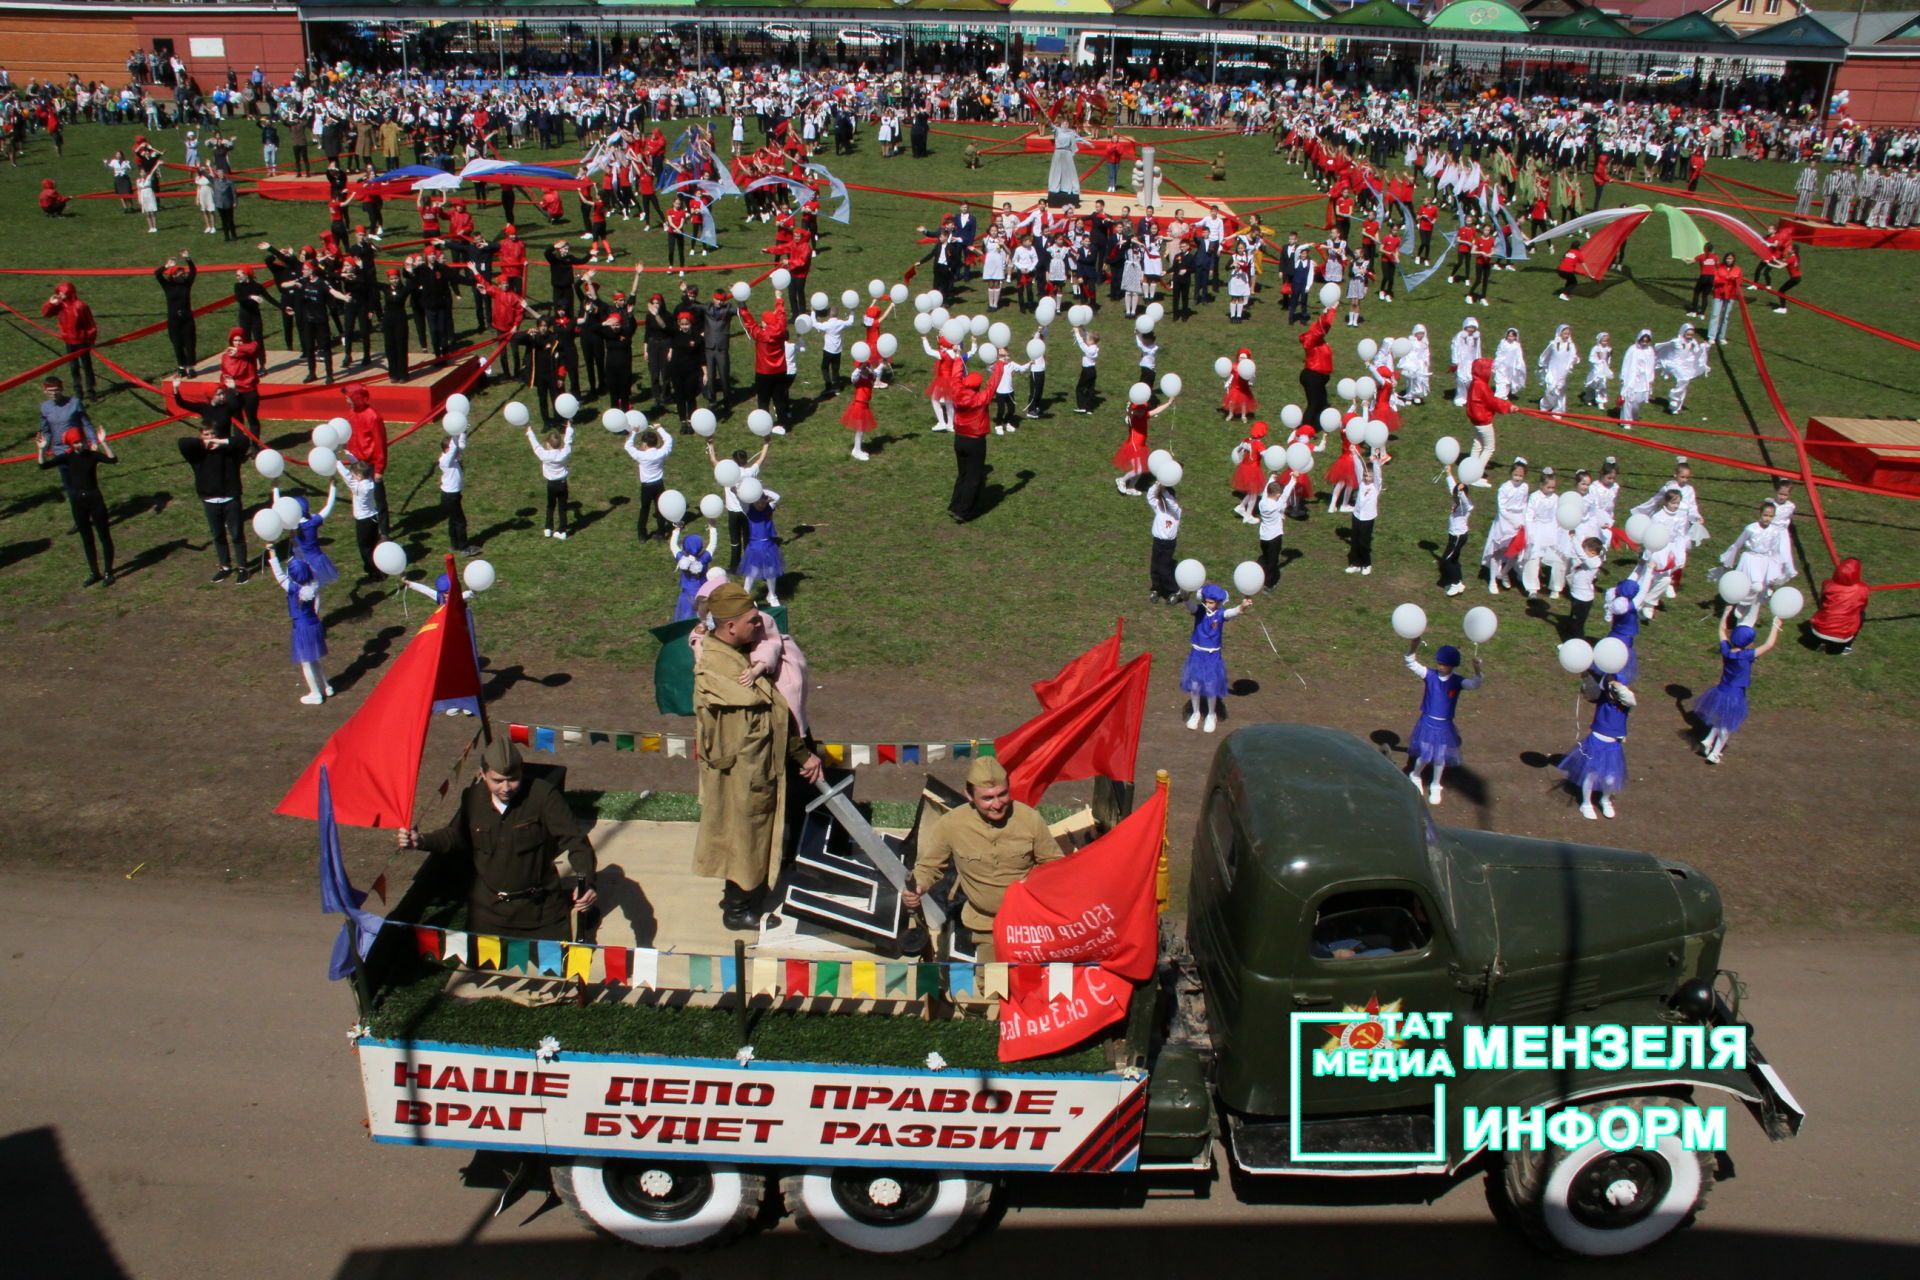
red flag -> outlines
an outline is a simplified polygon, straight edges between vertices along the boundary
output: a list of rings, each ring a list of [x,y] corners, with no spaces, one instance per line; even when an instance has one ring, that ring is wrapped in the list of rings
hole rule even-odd
[[[1582,273],[1595,280],[1603,279],[1621,250],[1626,239],[1651,213],[1641,212],[1621,217],[1607,224],[1593,234],[1579,251]]]
[[[995,741],[995,753],[1009,773],[1013,799],[1033,805],[1053,781],[1086,779],[1100,774],[1120,781],[1132,781],[1152,657],[1150,653],[1140,655],[1100,683],[1091,685]]]
[[[403,827],[411,824],[421,753],[433,703],[440,699],[480,697],[479,676],[474,660],[465,603],[460,592],[452,590],[447,601],[429,617],[356,713],[335,731],[281,801],[275,812],[299,817],[318,818],[318,777],[322,766],[328,768],[336,820],[342,824],[375,827]],[[447,570],[457,581],[450,555]]]
[[[1043,709],[1050,710],[1075,697],[1090,687],[1111,677],[1118,667],[1124,619],[1117,619],[1114,633],[1071,661],[1052,679],[1033,683],[1032,687]]]
[[[1148,980],[1156,969],[1158,932],[1155,877],[1165,832],[1167,789],[1161,785],[1150,801],[1105,835],[1075,854],[1041,865],[1010,887],[995,921],[995,957],[1012,963],[1009,992],[1001,1011],[1000,1061],[1015,1061],[1065,1050],[1123,1017],[1131,994],[1128,984]],[[1050,991],[1046,964],[1073,963],[1073,999],[1057,998]]]

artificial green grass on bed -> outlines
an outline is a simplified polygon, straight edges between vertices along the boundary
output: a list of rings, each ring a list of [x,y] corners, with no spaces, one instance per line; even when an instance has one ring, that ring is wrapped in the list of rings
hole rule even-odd
[[[373,1035],[381,1039],[430,1041],[532,1050],[544,1036],[554,1036],[563,1052],[731,1059],[740,1046],[734,1009],[640,1006],[614,1003],[564,1004],[532,1008],[503,999],[459,1000],[444,997],[445,968],[421,964],[417,978],[388,989],[368,1024]],[[757,1060],[921,1068],[930,1052],[938,1052],[952,1070],[995,1073],[1104,1072],[1110,1067],[1100,1041],[1060,1055],[1007,1064],[997,1061],[998,1023],[982,1020],[923,1021],[913,1016],[813,1013],[790,1009],[758,1009],[750,1012],[748,1038]]]

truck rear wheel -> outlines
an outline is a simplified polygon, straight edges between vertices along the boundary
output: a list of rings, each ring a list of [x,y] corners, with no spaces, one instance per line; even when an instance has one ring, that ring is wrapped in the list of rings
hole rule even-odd
[[[655,1250],[689,1250],[715,1247],[743,1233],[756,1219],[765,1195],[765,1177],[736,1168],[703,1163],[645,1159],[592,1158],[553,1165],[553,1187],[561,1199],[591,1226],[629,1244]]]
[[[1612,1150],[1596,1139],[1575,1150],[1516,1151],[1507,1154],[1503,1167],[1487,1174],[1487,1193],[1496,1217],[1551,1254],[1592,1257],[1620,1256],[1645,1250],[1692,1220],[1704,1203],[1714,1180],[1710,1155],[1685,1149],[1675,1136],[1667,1135],[1651,1149]],[[1580,1108],[1591,1117],[1618,1106],[1636,1110],[1676,1104],[1675,1098],[1610,1098]]]
[[[812,1170],[783,1178],[781,1188],[787,1210],[797,1224],[846,1250],[859,1253],[931,1258],[959,1246],[975,1229],[992,1205],[994,1184],[953,1171],[833,1168]]]

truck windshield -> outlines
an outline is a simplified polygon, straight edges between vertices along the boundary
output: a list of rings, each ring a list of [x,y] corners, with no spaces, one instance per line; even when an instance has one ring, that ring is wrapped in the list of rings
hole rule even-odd
[[[1449,931],[1457,933],[1455,905],[1455,868],[1452,859],[1429,814],[1425,818],[1425,834],[1427,858],[1436,906]]]

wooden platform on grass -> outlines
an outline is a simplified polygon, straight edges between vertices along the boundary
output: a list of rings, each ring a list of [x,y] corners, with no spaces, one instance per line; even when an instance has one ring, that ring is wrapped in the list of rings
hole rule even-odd
[[[1910,420],[1818,417],[1807,420],[1808,454],[1856,482],[1900,491],[1920,493],[1920,421]],[[1835,442],[1869,443],[1879,445],[1908,446],[1903,448],[1834,447]]]
[[[479,354],[444,365],[430,365],[414,360],[408,381],[396,384],[386,376],[383,362],[345,367],[336,352],[333,380],[327,383],[323,364],[316,380],[307,383],[307,365],[300,352],[269,348],[262,355],[260,418],[275,421],[321,421],[346,414],[343,386],[354,382],[368,387],[373,407],[390,423],[409,424],[436,413],[451,395],[468,390],[481,375]],[[184,388],[189,398],[206,401],[218,385],[219,359],[217,354],[189,369]],[[169,379],[164,386],[169,409],[177,409]]]

